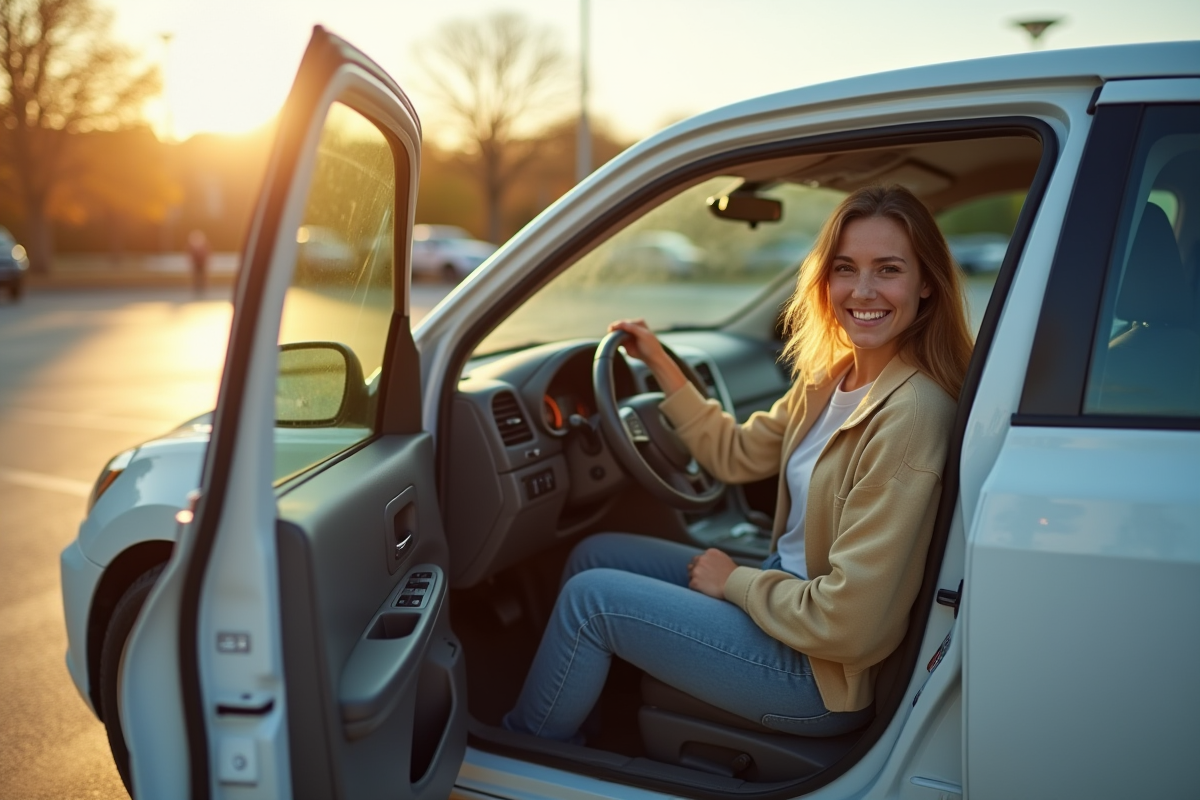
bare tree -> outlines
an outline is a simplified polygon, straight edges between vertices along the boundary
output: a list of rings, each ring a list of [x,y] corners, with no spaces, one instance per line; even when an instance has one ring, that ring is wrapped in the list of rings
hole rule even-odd
[[[0,158],[7,162],[25,213],[31,268],[48,271],[53,248],[49,219],[50,204],[67,179],[79,176],[86,167],[71,158],[72,134],[123,128],[139,120],[143,101],[161,89],[157,67],[140,67],[135,53],[111,37],[111,14],[90,0],[0,0]]]
[[[500,12],[478,21],[456,20],[443,25],[428,43],[418,48],[417,60],[442,105],[478,176],[485,200],[488,239],[498,242],[502,236],[502,204],[511,185],[537,152],[527,136],[537,124],[545,124],[564,95],[567,61],[551,30],[536,28],[516,14]]]

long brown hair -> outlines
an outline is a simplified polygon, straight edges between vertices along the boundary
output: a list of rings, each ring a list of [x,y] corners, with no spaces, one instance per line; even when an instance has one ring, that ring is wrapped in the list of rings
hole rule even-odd
[[[782,358],[791,362],[794,378],[809,384],[832,369],[835,362],[853,348],[836,318],[829,296],[829,274],[833,257],[845,226],[853,220],[880,216],[894,220],[906,230],[918,260],[921,277],[931,289],[930,297],[921,298],[915,320],[900,335],[900,355],[938,383],[949,394],[957,400],[974,344],[965,318],[963,283],[943,237],[928,209],[908,190],[900,185],[862,187],[845,198],[826,221],[814,246],[800,267],[796,288],[783,313],[784,330],[787,341]]]

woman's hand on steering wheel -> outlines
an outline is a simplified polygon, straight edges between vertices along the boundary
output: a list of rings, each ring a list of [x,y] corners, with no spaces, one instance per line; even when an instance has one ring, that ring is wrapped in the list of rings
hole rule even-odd
[[[725,599],[724,585],[737,565],[728,555],[719,550],[711,548],[691,559],[688,565],[689,587],[716,599]]]
[[[644,362],[654,374],[665,395],[669,395],[688,383],[688,379],[672,358],[668,355],[657,337],[644,319],[616,320],[608,326],[608,333],[619,330],[632,337],[622,345],[628,355]]]
[[[629,475],[658,499],[678,509],[699,512],[710,510],[724,492],[724,486],[691,457],[689,450],[659,409],[665,393],[676,390],[685,382],[690,382],[701,392],[706,391],[705,383],[690,365],[661,344],[642,321],[621,321],[599,342],[593,360],[592,377],[600,428],[616,459]],[[662,391],[649,391],[629,395],[627,389],[618,400],[613,361],[625,362],[618,350],[630,343],[654,373]],[[662,352],[669,367],[653,366],[655,348]]]

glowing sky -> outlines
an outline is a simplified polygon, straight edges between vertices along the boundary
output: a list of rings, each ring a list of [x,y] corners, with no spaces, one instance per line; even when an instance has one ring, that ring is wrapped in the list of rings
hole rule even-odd
[[[1025,51],[1030,48],[1026,34],[1011,23],[1018,18],[1061,17],[1064,21],[1044,35],[1045,49],[1200,37],[1200,1],[1182,0],[1053,0],[1047,5],[966,0],[834,0],[591,0],[591,111],[628,138],[638,138],[684,116],[744,98],[801,85],[906,66]],[[179,138],[201,131],[237,132],[254,128],[272,116],[283,101],[313,25],[320,23],[367,52],[406,88],[424,118],[426,135],[437,139],[435,104],[420,91],[420,74],[413,57],[414,47],[450,18],[477,18],[496,10],[511,10],[555,31],[570,57],[579,53],[579,0],[132,0],[106,0],[114,12],[117,36],[165,66],[166,102],[148,110],[161,130],[170,125]],[[159,34],[174,35],[165,48]]]

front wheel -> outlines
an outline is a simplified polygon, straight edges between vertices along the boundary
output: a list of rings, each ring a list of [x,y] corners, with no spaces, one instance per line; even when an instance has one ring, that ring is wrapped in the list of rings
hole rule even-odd
[[[130,634],[145,601],[165,566],[160,564],[139,576],[122,596],[115,607],[103,640],[99,671],[100,693],[100,715],[104,723],[111,751],[120,776],[127,790],[132,795],[129,754],[123,735],[120,714],[121,680],[124,659]]]

